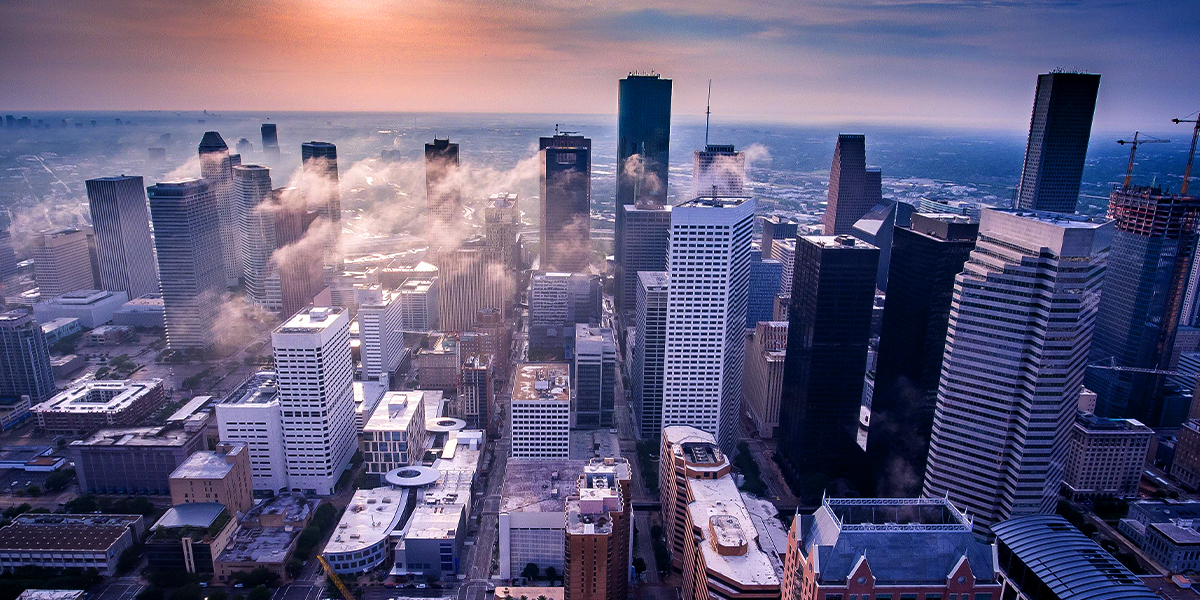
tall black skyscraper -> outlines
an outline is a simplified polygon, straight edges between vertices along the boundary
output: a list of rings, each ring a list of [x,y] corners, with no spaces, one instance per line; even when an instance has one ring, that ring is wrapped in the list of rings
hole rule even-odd
[[[263,123],[260,128],[262,141],[263,155],[269,161],[277,160],[280,154],[276,124],[270,123]]]
[[[620,80],[618,108],[617,204],[634,204],[640,197],[651,197],[658,205],[666,202],[668,177],[672,81],[655,74],[631,74],[627,78]],[[634,154],[641,158],[640,165],[628,162]]]
[[[109,291],[125,290],[131,299],[159,291],[159,287],[145,189],[142,178],[137,176],[121,176],[90,179],[85,182],[96,242],[99,276],[98,286]]]
[[[1200,218],[1200,199],[1163,193],[1160,189],[1136,186],[1130,190],[1116,190],[1111,193],[1108,215],[1114,219],[1114,234],[1103,284],[1089,358],[1090,362],[1113,361],[1116,366],[1168,370],[1177,328],[1180,323],[1183,300],[1197,239],[1197,229]],[[1135,418],[1150,426],[1169,425],[1164,410],[1163,375],[1092,368],[1085,373],[1085,385],[1097,394],[1097,414],[1104,417]]]
[[[1075,213],[1083,167],[1089,141],[1100,76],[1096,74],[1054,72],[1039,75],[1022,175],[1017,192],[1017,208],[1066,213]]]
[[[792,288],[787,352],[781,395],[779,437],[789,442],[778,447],[786,470],[794,480],[817,472],[833,478],[850,474],[860,466],[862,453],[858,433],[875,289],[875,278],[879,249],[849,236],[798,236]],[[803,490],[803,495],[820,494],[820,490]]]
[[[918,494],[922,483],[945,345],[955,278],[968,258],[978,236],[978,224],[965,217],[938,218],[917,213],[911,216],[911,227],[896,227],[893,233],[888,292],[884,310],[879,346],[867,453],[874,472],[876,495],[906,497]]]
[[[850,234],[855,223],[882,200],[881,183],[881,172],[877,169],[867,169],[865,158],[865,136],[860,134],[839,134],[831,167],[826,210],[823,219],[825,235]]]
[[[215,131],[209,131],[204,134],[198,148],[200,160],[201,176],[207,180],[216,202],[220,225],[222,260],[227,286],[236,286],[241,275],[242,269],[241,247],[242,243],[240,229],[242,215],[238,212],[233,180],[233,167],[241,165],[241,155],[230,155],[228,147],[219,133]]]
[[[575,273],[585,271],[589,265],[591,248],[590,221],[590,152],[591,140],[582,136],[561,133],[554,136],[540,138],[540,190],[541,204],[540,227],[541,238],[540,267],[542,271]]]
[[[446,139],[435,138],[434,142],[425,144],[425,161],[427,200],[427,211],[433,222],[432,226],[441,227],[448,225],[457,225],[462,216],[462,203],[461,192],[454,174],[459,167],[459,145]]]
[[[311,176],[308,203],[318,216],[326,221],[325,263],[340,271],[342,263],[341,250],[341,216],[339,182],[336,145],[327,142],[311,141],[302,144],[301,151],[302,160],[305,173]]]

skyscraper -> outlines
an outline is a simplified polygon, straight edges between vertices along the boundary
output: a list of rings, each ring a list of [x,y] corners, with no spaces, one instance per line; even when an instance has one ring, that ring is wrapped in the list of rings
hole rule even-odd
[[[87,237],[84,231],[76,229],[65,229],[38,233],[33,238],[34,277],[44,299],[52,298],[68,292],[84,289],[95,289],[96,283],[93,279],[92,267]]]
[[[881,177],[879,169],[867,169],[865,158],[865,136],[860,134],[839,134],[831,168],[826,210],[823,221],[825,235],[839,235],[851,233],[854,223],[882,200]]]
[[[281,292],[267,282],[273,275],[271,256],[277,247],[273,215],[270,205],[272,185],[269,169],[258,165],[239,165],[233,169],[241,243],[242,272],[247,298],[254,304],[272,312],[279,312],[282,308]]]
[[[518,263],[520,251],[516,240],[520,225],[519,196],[514,193],[497,193],[491,195],[484,210],[484,235],[489,246],[501,256],[501,261],[507,273],[514,276],[519,267]],[[507,291],[507,297],[512,298],[515,292],[515,285]]]
[[[562,357],[566,344],[573,343],[575,326],[578,323],[598,323],[602,316],[602,291],[599,275],[589,274],[545,273],[538,272],[531,277],[529,292],[529,352],[531,357]]]
[[[499,256],[493,253],[486,240],[482,238],[473,238],[464,241],[461,247],[436,250],[432,258],[439,268],[438,316],[441,328],[446,331],[466,331],[472,328],[478,311],[483,308],[493,308],[504,309],[507,305],[506,293],[510,288],[512,276],[505,272]]]
[[[665,272],[641,271],[638,276],[635,341],[631,371],[632,403],[635,417],[634,423],[642,439],[654,438],[659,434],[662,424],[663,379],[665,364],[668,289],[669,275]]]
[[[123,176],[90,179],[85,182],[96,240],[101,288],[110,291],[125,291],[131,299],[158,292],[159,288],[150,229],[146,195],[142,177]]]
[[[425,144],[425,161],[427,204],[427,211],[430,218],[432,227],[461,226],[462,212],[462,196],[459,182],[456,173],[459,167],[459,145],[446,139],[435,138],[433,142]]]
[[[668,251],[667,244],[671,215],[671,206],[641,202],[629,205],[617,204],[616,231],[623,232],[619,243],[615,245],[615,308],[622,324],[629,327],[635,319],[636,299],[639,271],[662,271],[666,268]]]
[[[401,296],[402,321],[404,329],[412,331],[430,331],[438,328],[439,286],[437,277],[430,278],[407,278],[398,289]]]
[[[40,325],[28,310],[18,309],[0,313],[0,395],[28,395],[31,403],[35,404],[49,399],[56,394],[54,375],[50,362],[47,343]]]
[[[1086,155],[1100,78],[1098,74],[1053,72],[1039,75],[1022,174],[1017,191],[1016,201],[1018,208],[1065,213],[1074,213],[1076,209],[1082,172]]]
[[[276,124],[270,123],[264,123],[260,127],[264,159],[269,163],[278,161],[280,154]]]
[[[783,239],[794,239],[798,234],[798,224],[789,218],[776,215],[767,215],[759,218],[762,232],[761,247],[761,256],[765,259],[774,257],[773,241]]]
[[[834,478],[854,472],[862,453],[858,445],[858,429],[875,291],[875,276],[879,250],[848,235],[836,236],[800,235],[796,241],[795,268],[789,313],[788,336],[779,414],[779,437],[789,442],[779,446],[780,458],[792,478],[799,479],[801,474],[818,472]]]
[[[634,204],[643,197],[650,204],[662,205],[666,203],[668,178],[672,81],[655,74],[631,73],[619,82],[618,117],[617,189],[617,205]]]
[[[771,245],[772,253],[770,258],[779,262],[781,266],[781,274],[779,282],[779,294],[790,295],[792,290],[795,265],[795,257],[798,243],[796,238],[789,238],[785,239],[776,239]]]
[[[18,270],[16,257],[12,242],[12,238],[8,228],[9,222],[6,214],[0,212],[0,283],[17,274]]]
[[[378,380],[391,374],[398,368],[403,357],[403,313],[400,292],[384,290],[380,299],[368,301],[359,305],[357,317],[359,326],[360,353],[364,379]]]
[[[281,450],[287,457],[288,483],[292,488],[323,496],[332,494],[336,484],[356,449],[356,431],[352,385],[354,366],[350,350],[349,318],[344,308],[313,308],[292,316],[272,333],[285,446]]]
[[[541,241],[540,270],[574,273],[586,271],[590,262],[591,245],[590,222],[590,138],[558,132],[554,137],[540,137],[540,190],[541,204],[540,227]]]
[[[630,553],[633,547],[631,538],[633,513],[631,468],[626,458],[592,458],[574,484],[578,493],[567,499],[564,507],[565,511],[563,589],[563,600],[626,600],[629,596]]]
[[[237,209],[237,201],[233,178],[233,167],[240,164],[241,156],[235,161],[230,154],[226,144],[218,132],[210,131],[205,133],[199,146],[201,176],[209,182],[217,207],[220,224],[222,259],[227,286],[236,286],[242,274],[241,249],[240,214]]]
[[[875,476],[875,494],[888,497],[911,497],[919,494],[928,448],[956,277],[974,248],[980,226],[964,216],[913,214],[911,227],[896,227],[894,232],[887,298],[884,307],[877,359],[867,451]]]
[[[733,144],[720,145],[708,144],[703,151],[699,150],[694,152],[693,171],[693,195],[698,196],[745,196],[745,166],[746,158],[744,152],[736,151]]]
[[[335,271],[340,271],[342,267],[341,240],[341,209],[336,145],[326,142],[311,141],[302,144],[301,152],[304,170],[309,188],[306,192],[310,206],[323,221],[326,234],[325,251],[325,265],[334,267]]]
[[[236,145],[236,153],[243,158],[250,158],[254,151],[254,145],[246,138],[240,138]]]
[[[1098,308],[1103,275],[1113,237],[1113,224],[1054,213],[984,209],[976,247],[956,280],[923,490],[924,496],[946,497],[973,515],[978,532],[1001,520],[1023,514],[1053,512]]]
[[[314,248],[309,244],[300,244],[318,215],[313,211],[308,211],[298,188],[285,187],[272,189],[269,209],[273,222],[275,241],[275,247],[270,259],[270,273],[268,281],[274,287],[274,281],[278,280],[279,295],[281,300],[281,314],[287,316],[294,314],[302,308],[312,305],[314,297],[322,287],[323,264],[321,248]]]
[[[736,445],[741,412],[742,374],[744,355],[744,334],[748,297],[751,241],[756,203],[753,198],[732,198],[698,197],[673,208],[670,234],[669,283],[663,401],[663,425],[688,425],[713,433],[724,451],[732,453]]]
[[[219,220],[212,190],[206,180],[186,180],[181,182],[161,183],[148,187],[148,192],[164,309],[164,317],[168,347],[172,350],[206,350],[222,342],[223,324],[218,322],[222,294],[226,288],[221,255]]]
[[[869,211],[853,225],[851,235],[880,249],[880,258],[877,270],[877,289],[886,292],[893,237],[895,228],[909,226],[913,209],[912,204],[891,200],[884,200]]]
[[[1108,215],[1114,222],[1112,249],[1105,275],[1089,362],[1113,361],[1117,366],[1147,369],[1169,370],[1177,327],[1181,324],[1182,305],[1194,256],[1200,219],[1200,199],[1164,193],[1160,189],[1136,186],[1129,190],[1111,191]],[[1084,384],[1097,394],[1097,414],[1104,417],[1136,419],[1150,426],[1164,425],[1164,376],[1139,372],[1089,369],[1085,376]]]
[[[764,438],[772,438],[779,423],[780,405],[785,364],[788,332],[788,322],[764,320],[756,323],[754,329],[746,335],[746,363],[743,387],[747,413],[754,423],[760,436]]]
[[[575,328],[573,383],[572,387],[575,397],[573,426],[583,429],[607,428],[613,426],[616,365],[616,346],[611,329],[580,323]]]
[[[780,283],[783,271],[780,261],[772,259],[751,261],[746,328],[753,329],[758,322],[772,320],[775,300],[780,290]]]

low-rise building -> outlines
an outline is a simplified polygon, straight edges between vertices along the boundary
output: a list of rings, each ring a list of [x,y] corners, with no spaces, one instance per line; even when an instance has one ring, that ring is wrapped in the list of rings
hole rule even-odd
[[[624,459],[602,458],[591,460],[577,480],[577,494],[567,499],[566,506],[564,578],[565,600],[625,600],[628,596],[632,519],[631,476],[628,461]]]
[[[434,335],[429,338],[428,347],[419,349],[416,353],[416,359],[418,371],[418,384],[421,389],[437,389],[445,391],[456,391],[459,381],[459,370],[461,362],[460,343],[457,335],[448,333]]]
[[[1081,598],[1136,600],[1154,600],[1158,598],[1132,573],[1107,551],[1081,533],[1059,515],[1030,515],[1003,521],[992,526],[996,541],[1002,591],[993,599],[1030,600],[1045,598]]]
[[[61,318],[78,318],[82,327],[90,329],[111,322],[114,314],[129,299],[126,291],[76,290],[48,299],[44,299],[33,305],[34,314],[39,322],[47,322]]]
[[[5,431],[23,422],[31,416],[31,403],[29,395],[0,395],[0,431]]]
[[[1162,499],[1158,500],[1141,500],[1130,503],[1126,518],[1121,519],[1118,526],[1120,532],[1153,559],[1173,574],[1191,570],[1200,570],[1200,501]]]
[[[565,600],[565,589],[561,587],[508,586],[498,586],[494,591],[493,600]]]
[[[185,570],[189,573],[214,573],[214,561],[226,547],[237,525],[236,521],[224,505],[217,503],[190,503],[171,507],[155,524],[145,543],[145,552],[149,567],[164,570]]]
[[[165,317],[165,309],[161,294],[153,293],[136,298],[124,303],[113,315],[112,321],[114,325],[148,328],[164,328]]]
[[[30,472],[50,472],[65,465],[65,458],[52,456],[54,448],[50,446],[2,446],[0,450],[0,470],[18,470]]]
[[[0,529],[0,571],[9,572],[20,566],[33,566],[57,569],[67,568],[96,569],[101,575],[110,576],[116,574],[116,566],[122,552],[131,547],[142,535],[145,526],[142,515],[40,514],[25,514],[15,517],[12,523]]]
[[[233,515],[241,515],[250,509],[253,504],[253,491],[248,448],[244,442],[224,442],[217,445],[214,451],[199,451],[191,455],[171,473],[169,481],[172,503],[176,505],[192,503],[219,503],[225,505]]]
[[[757,323],[754,330],[746,336],[745,372],[743,380],[743,394],[749,414],[762,438],[772,438],[779,423],[779,415],[787,341],[788,323],[784,321],[764,321]]]
[[[420,391],[395,391],[386,393],[365,425],[360,443],[363,456],[364,472],[377,479],[392,470],[417,463],[422,457],[426,444],[424,393]]]
[[[32,411],[37,419],[38,427],[51,434],[84,435],[103,427],[131,426],[139,423],[154,410],[158,409],[165,401],[164,381],[160,379],[110,381],[90,380],[78,384],[33,407]]]
[[[87,363],[86,359],[82,356],[75,354],[69,354],[67,355],[50,357],[50,363],[54,377],[57,379],[65,379],[70,375],[83,368]]]
[[[54,319],[40,324],[47,344],[52,345],[61,340],[84,330],[79,318],[69,317],[63,317]]]
[[[783,600],[819,600],[833,597],[910,598],[990,598],[1000,600],[1000,586],[993,545],[976,539],[969,519],[948,501],[940,498],[826,499],[813,514],[796,516],[789,532],[782,595]]]
[[[1170,469],[1170,474],[1181,486],[1193,490],[1200,489],[1200,419],[1190,419],[1184,423],[1177,433],[1173,459]]]
[[[389,556],[389,536],[401,523],[409,503],[415,501],[415,490],[390,486],[371,489],[360,489],[355,492],[323,551],[323,555],[335,572],[342,574],[365,572],[382,564]]]
[[[552,460],[561,460],[569,458],[570,430],[572,419],[572,397],[570,385],[570,369],[568,363],[525,363],[518,366],[509,408],[511,441],[510,457],[515,458],[526,458]]]
[[[261,567],[279,575],[281,583],[291,580],[286,567],[294,554],[296,543],[300,533],[309,522],[320,501],[307,499],[302,494],[285,492],[261,502],[248,511],[230,538],[225,548],[217,557],[214,564],[215,578],[221,582],[230,582],[236,572],[250,572]]]
[[[576,495],[579,478],[583,473],[587,461],[510,459],[506,467],[499,511],[499,574],[502,579],[511,579],[519,576],[526,565],[532,563],[543,569],[553,567],[560,573],[564,571],[566,507],[567,498]]]
[[[84,590],[60,590],[38,589],[27,589],[18,596],[16,600],[83,600],[86,593]]]
[[[373,413],[388,390],[388,383],[384,381],[369,381],[355,380],[352,384],[353,390],[356,428],[361,435],[366,423]]]
[[[83,337],[83,342],[88,345],[118,345],[124,342],[133,332],[132,327],[108,324],[97,327],[87,332]]]
[[[1155,435],[1153,430],[1134,419],[1108,419],[1085,413],[1079,413],[1072,429],[1062,484],[1063,490],[1070,498],[1093,497],[1131,497],[1136,495],[1146,460],[1151,438]]]
[[[190,456],[205,446],[203,430],[207,422],[207,414],[195,414],[181,425],[102,429],[83,440],[72,442],[67,449],[75,465],[80,490],[86,493],[101,494],[132,494],[163,495],[170,494],[170,474]]]

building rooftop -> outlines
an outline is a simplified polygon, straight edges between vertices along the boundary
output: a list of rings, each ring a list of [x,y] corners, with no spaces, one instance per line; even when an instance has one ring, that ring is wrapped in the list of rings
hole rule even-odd
[[[276,333],[286,334],[299,333],[317,333],[326,330],[336,322],[338,316],[344,312],[344,308],[336,307],[309,308],[297,313],[286,321],[277,329]]]
[[[1157,598],[1141,581],[1109,553],[1057,515],[1035,515],[1011,519],[991,526],[999,544],[1014,553],[1028,568],[1060,600],[1153,600]]]
[[[858,249],[877,250],[877,247],[849,235],[839,235],[835,236],[823,235],[802,235],[798,237],[807,241],[815,245],[825,248],[850,249]]]
[[[696,470],[719,470],[729,465],[729,461],[720,450],[713,435],[698,429],[688,426],[667,426],[662,429],[662,436],[671,446],[675,455],[685,459],[689,468]]]
[[[252,376],[237,389],[224,399],[220,404],[227,405],[263,405],[278,401],[277,374],[273,371],[260,371]]]
[[[687,506],[693,523],[700,524],[702,543],[698,544],[707,569],[725,579],[747,586],[778,586],[782,579],[783,565],[772,544],[770,554],[762,549],[759,542],[760,536],[750,513],[747,509],[731,475],[713,479],[692,479],[687,483],[695,498]]]
[[[388,536],[398,525],[409,494],[416,492],[405,488],[394,489],[389,486],[370,489],[359,489],[354,494],[335,529],[332,537],[324,548],[324,553],[339,553],[352,552],[373,546]]]
[[[565,596],[565,592],[563,587],[523,587],[497,586],[494,592],[494,600],[564,600]]]
[[[174,506],[167,510],[161,518],[153,525],[152,529],[170,529],[184,527],[207,528],[217,521],[223,513],[227,513],[226,507],[219,503],[187,503]]]
[[[247,521],[259,520],[264,515],[281,515],[285,522],[299,522],[306,521],[315,510],[319,501],[309,499],[300,493],[288,492],[282,492],[259,502],[248,510],[242,520]]]
[[[201,395],[193,398],[186,403],[170,415],[166,420],[167,423],[172,423],[183,422],[193,415],[214,398],[211,396],[205,395]]]
[[[566,498],[575,494],[578,480],[588,462],[580,460],[561,460],[557,461],[509,458],[503,483],[500,512],[504,513],[527,512],[565,512]]]
[[[750,197],[729,197],[707,196],[699,196],[675,205],[675,208],[733,208],[741,206],[746,203],[754,200]]]
[[[1176,523],[1152,523],[1148,527],[1158,531],[1173,543],[1179,545],[1200,545],[1200,532],[1193,528]]]
[[[393,391],[385,393],[383,397],[364,426],[364,431],[406,431],[423,407],[423,393],[419,391]]]
[[[538,400],[553,401],[570,401],[569,364],[565,363],[523,363],[518,366],[511,400],[524,401],[534,401]]]
[[[75,413],[116,412],[124,410],[156,389],[162,391],[163,379],[151,379],[149,380],[131,380],[109,381],[92,380],[84,382],[58,394],[35,407],[34,411],[43,412]]]
[[[89,305],[104,301],[115,296],[113,292],[102,290],[77,290],[68,292],[43,302],[65,305]],[[126,301],[127,297],[120,300],[123,304]],[[119,292],[121,295],[125,292]]]
[[[1149,435],[1153,434],[1153,430],[1135,419],[1118,419],[1099,417],[1093,414],[1080,412],[1077,416],[1076,424],[1087,430],[1095,432],[1141,432]]]
[[[669,286],[670,280],[668,272],[650,271],[639,271],[638,274],[643,286],[648,288],[655,287],[659,287],[664,288]]]
[[[101,429],[85,439],[72,442],[70,446],[144,446],[151,447],[174,446],[183,446],[192,438],[194,434],[183,429],[161,426],[150,427],[114,428]]]
[[[429,292],[437,279],[431,278],[423,278],[409,277],[401,284],[397,291],[402,294],[409,293],[409,294],[416,293],[424,294]]]
[[[229,461],[228,456],[235,456],[246,451],[246,446],[243,442],[230,445],[228,454],[214,451],[199,451],[192,454],[170,474],[170,479],[224,479],[233,468],[233,463]]]
[[[79,322],[79,318],[69,317],[59,317],[40,324],[43,332],[48,333],[60,328],[70,326]]]
[[[1112,221],[1102,216],[1091,216],[1076,214],[1070,214],[1031,210],[1027,209],[1006,209],[986,207],[982,210],[984,214],[990,213],[1016,216],[1028,220],[1052,225],[1063,228],[1094,229]]]
[[[577,480],[577,493],[567,499],[565,504],[566,520],[565,530],[576,535],[608,534],[612,532],[613,523],[610,513],[622,511],[624,500],[621,495],[620,481],[630,479],[630,469],[627,459],[594,459],[584,466],[584,470]]]
[[[139,515],[102,515],[24,514],[15,518],[12,524],[0,529],[0,549],[13,550],[90,550],[101,551],[106,550],[119,540],[128,530],[143,518]]]
[[[58,590],[36,589],[27,589],[20,594],[16,600],[81,600],[85,595],[85,590]]]
[[[1200,501],[1190,500],[1158,499],[1154,500],[1139,500],[1130,503],[1130,510],[1129,517],[1148,523],[1163,523],[1178,520],[1191,520],[1200,519]]]
[[[240,525],[234,532],[225,548],[216,559],[222,562],[266,562],[281,563],[285,561],[293,541],[300,533],[300,528],[284,527],[257,527]]]

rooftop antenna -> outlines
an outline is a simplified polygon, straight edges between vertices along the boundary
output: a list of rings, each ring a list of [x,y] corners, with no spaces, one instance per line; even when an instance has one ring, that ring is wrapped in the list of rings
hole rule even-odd
[[[709,139],[709,126],[711,111],[711,92],[712,80],[710,79],[708,83],[708,94],[706,110],[705,147],[707,148]]]

